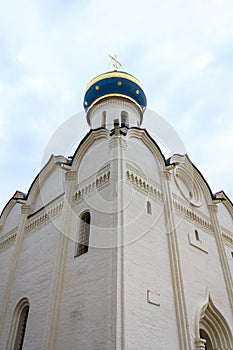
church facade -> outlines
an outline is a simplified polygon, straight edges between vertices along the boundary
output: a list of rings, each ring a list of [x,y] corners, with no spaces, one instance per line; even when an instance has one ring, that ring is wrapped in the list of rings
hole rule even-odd
[[[186,155],[173,154],[169,159],[165,159],[159,147],[147,131],[141,125],[147,102],[143,88],[137,79],[125,72],[113,71],[97,76],[88,84],[84,98],[84,107],[90,130],[81,142],[72,157],[52,156],[33,182],[27,194],[17,191],[4,208],[0,220],[0,349],[89,350],[137,350],[142,349],[155,350],[233,350],[232,330],[233,326],[233,285],[232,281],[233,263],[233,204],[223,191],[213,194],[203,176]]]

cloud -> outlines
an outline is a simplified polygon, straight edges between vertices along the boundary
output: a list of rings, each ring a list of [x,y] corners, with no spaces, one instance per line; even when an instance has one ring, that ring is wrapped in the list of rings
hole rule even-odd
[[[15,189],[27,190],[37,171],[39,171],[42,154],[53,132],[68,118],[82,109],[82,100],[85,87],[90,79],[108,69],[109,63],[108,53],[117,53],[126,70],[139,78],[147,92],[148,106],[164,116],[178,132],[191,154],[191,158],[198,167],[206,162],[209,168],[207,182],[216,175],[214,180],[223,186],[219,168],[212,168],[212,160],[208,163],[205,159],[211,159],[211,151],[221,157],[221,173],[232,172],[233,167],[227,160],[231,145],[230,141],[233,130],[230,113],[232,109],[232,80],[229,73],[232,69],[233,56],[233,5],[231,0],[196,1],[172,0],[156,1],[118,1],[113,8],[107,0],[73,1],[54,1],[36,0],[32,2],[11,0],[0,4],[0,51],[0,104],[1,166],[10,168],[11,178],[4,172],[3,181],[2,207],[12,194],[12,182]],[[226,187],[230,188],[231,181],[224,177]],[[232,186],[229,195],[233,199]]]

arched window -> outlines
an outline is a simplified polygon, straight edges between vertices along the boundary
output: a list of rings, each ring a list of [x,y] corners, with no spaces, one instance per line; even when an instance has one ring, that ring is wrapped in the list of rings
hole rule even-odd
[[[122,111],[121,114],[121,127],[129,127],[128,113],[126,111]]]
[[[147,213],[151,215],[152,214],[152,210],[151,203],[150,201],[147,201]]]
[[[75,257],[79,256],[88,252],[89,242],[90,231],[90,227],[91,217],[89,212],[87,211],[83,213],[80,216],[79,230],[78,241],[76,244],[75,251]]]
[[[23,298],[17,305],[14,312],[11,328],[8,341],[8,345],[7,348],[15,350],[21,350],[23,347],[24,338],[25,334],[28,316],[29,310],[29,302],[27,298]]]

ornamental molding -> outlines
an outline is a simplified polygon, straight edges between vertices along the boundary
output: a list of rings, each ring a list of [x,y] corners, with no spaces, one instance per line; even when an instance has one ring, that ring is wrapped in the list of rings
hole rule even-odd
[[[77,175],[77,171],[68,171],[65,173],[65,177],[66,181],[71,181],[76,179]]]
[[[117,136],[119,135],[114,135],[109,141],[109,143],[110,149],[117,148],[115,147],[120,146],[121,149],[125,151],[127,147],[127,142],[123,137],[122,139],[121,135]]]
[[[89,177],[87,179],[76,186],[75,192],[73,196],[73,204],[75,204],[80,201],[85,197],[89,195],[95,191],[98,191],[106,187],[110,182],[110,164],[109,162],[106,166],[101,169],[96,173]]]
[[[138,113],[139,111],[139,110],[133,103],[123,99],[122,97],[118,98],[117,97],[113,98],[109,98],[102,102],[101,102],[97,105],[93,106],[91,111],[89,112],[90,114],[91,115],[98,111],[103,109],[103,107],[109,107],[109,105],[116,105],[119,109],[119,106],[125,107],[135,113],[135,112]]]
[[[148,178],[141,168],[139,169],[136,165],[135,163],[135,166],[130,163],[126,162],[126,168],[131,172],[132,172],[138,176],[144,179],[144,180],[148,180]]]
[[[136,174],[129,170],[127,170],[126,173],[126,178],[129,183],[134,186],[135,189],[145,194],[149,195],[154,198],[158,199],[159,201],[163,201],[163,196],[161,191],[153,185],[152,184],[152,183],[145,180],[144,177],[142,177],[137,174]]]
[[[147,129],[131,128],[128,130],[128,134],[127,134],[129,139],[134,138],[143,142],[146,147],[150,150],[152,154],[159,169],[163,169],[164,167],[164,158],[162,154],[160,149],[155,141],[154,141],[146,130]]]
[[[32,231],[36,229],[42,225],[46,223],[56,216],[62,211],[63,207],[63,198],[59,203],[53,204],[55,205],[48,207],[50,208],[45,207],[41,209],[36,213],[32,215],[32,216],[29,220],[28,224],[25,229],[25,234],[27,234]]]
[[[79,168],[84,156],[86,155],[86,153],[88,150],[97,140],[104,139],[108,140],[109,138],[109,134],[107,130],[105,129],[94,129],[96,130],[91,130],[88,135],[81,144],[81,145],[77,150],[75,153],[72,164],[72,169],[74,169],[74,171],[78,171]]]
[[[160,172],[161,176],[163,176],[167,181],[171,181],[171,172],[167,170],[162,171]]]
[[[24,214],[28,214],[29,215],[30,214],[32,210],[32,206],[27,204],[23,204],[21,207],[21,213]]]
[[[173,178],[176,185],[183,197],[190,203],[194,206],[196,207],[200,207],[203,201],[202,191],[197,178],[195,174],[192,166],[186,157],[184,163],[184,165],[175,167],[173,174]]]
[[[135,163],[132,163],[126,162],[126,168],[135,175],[142,178],[143,179],[149,183],[154,187],[158,188],[161,192],[161,188],[160,183],[147,176],[143,170],[144,169],[139,168]]]
[[[218,206],[215,204],[209,204],[208,207],[210,212],[214,213],[214,214],[218,212]]]
[[[223,240],[228,242],[226,243],[231,243],[229,244],[233,245],[233,236],[232,232],[221,226],[220,226],[222,234],[222,237],[225,239]]]
[[[187,219],[191,222],[193,222],[201,228],[212,233],[214,232],[213,226],[212,225],[207,216],[206,216],[199,212],[198,213],[195,211],[187,207],[186,205],[182,204],[181,203],[177,198],[173,198],[173,205],[176,212],[180,215],[181,215]],[[174,195],[173,193],[173,197],[175,197]]]
[[[17,229],[18,229],[17,227],[15,228],[3,236],[1,237],[0,242],[0,252],[6,249],[12,245],[13,245],[16,239]]]
[[[54,217],[59,214],[63,207],[63,198],[61,201],[61,196],[63,197],[63,194],[57,198],[48,204],[47,206],[40,209],[35,213],[31,214],[28,218],[28,223],[25,228],[25,234],[27,234],[41,226],[41,225],[46,223]],[[17,227],[12,230],[0,238],[0,251],[9,247],[15,242],[18,228]],[[58,198],[60,201],[58,202],[57,203]],[[56,203],[53,202],[56,200]]]

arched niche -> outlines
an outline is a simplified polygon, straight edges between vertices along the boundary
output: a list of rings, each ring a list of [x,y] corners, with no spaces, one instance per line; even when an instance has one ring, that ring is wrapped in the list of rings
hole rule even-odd
[[[209,293],[207,293],[207,297],[201,306],[198,310],[196,314],[195,325],[195,338],[196,349],[203,350],[217,350],[233,349],[233,345],[232,334],[231,330],[226,320],[223,315],[215,305]]]

